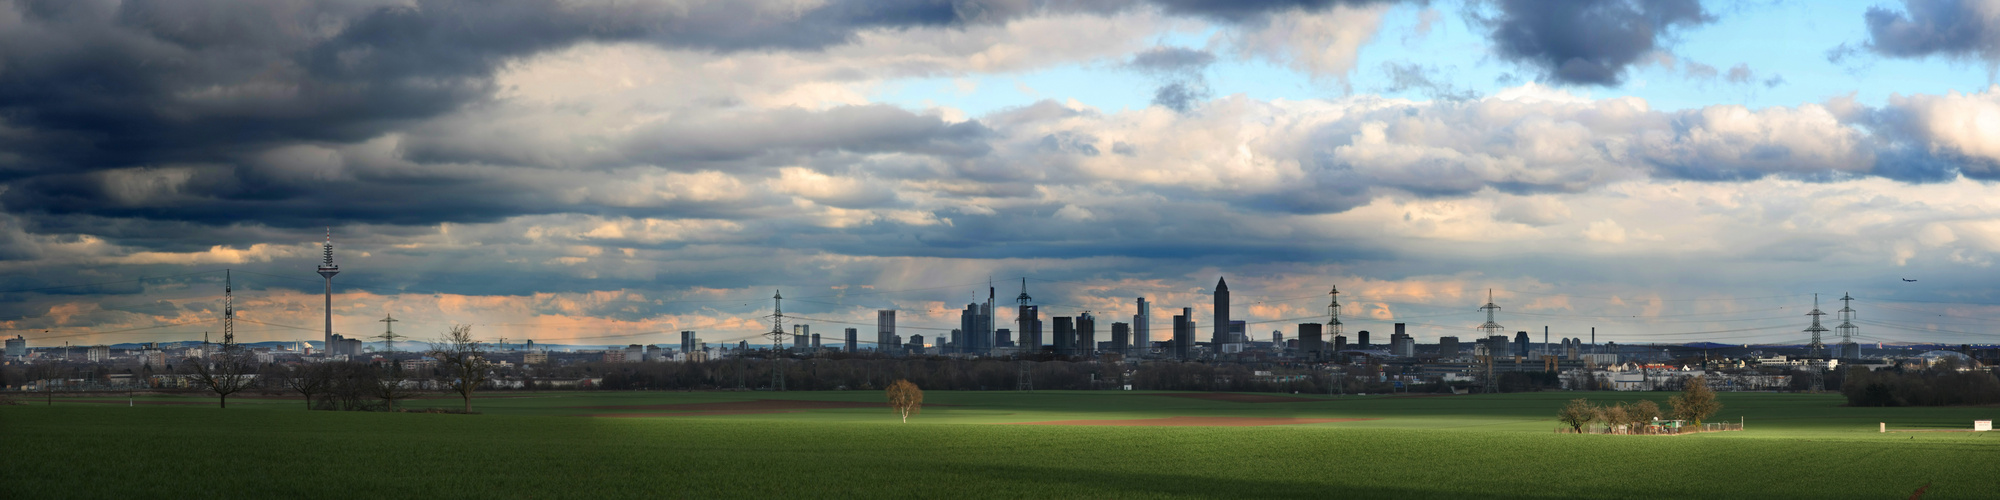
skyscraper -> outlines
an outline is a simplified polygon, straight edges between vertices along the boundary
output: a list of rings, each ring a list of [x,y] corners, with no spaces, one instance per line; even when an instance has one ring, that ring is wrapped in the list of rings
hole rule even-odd
[[[1192,324],[1188,321],[1192,313],[1192,308],[1183,308],[1182,314],[1173,316],[1173,339],[1176,358],[1184,361],[1190,359],[1191,348],[1194,341],[1194,334]]]
[[[1019,326],[1017,341],[1019,348],[1026,352],[1036,352],[1041,350],[1044,343],[1042,337],[1042,322],[1039,317],[1038,306],[1032,305],[1021,305],[1018,310],[1017,319]]]
[[[844,329],[845,337],[845,344],[844,348],[846,353],[853,353],[857,352],[858,338],[858,329],[849,327]]]
[[[1112,351],[1124,356],[1130,356],[1132,351],[1130,342],[1131,340],[1131,330],[1129,324],[1121,322],[1114,322],[1111,326],[1111,347]]]
[[[878,310],[878,327],[877,350],[883,352],[890,352],[890,347],[896,344],[894,340],[895,332],[895,310]]]
[[[1230,330],[1231,326],[1229,307],[1230,303],[1230,294],[1225,280],[1219,277],[1218,282],[1214,290],[1213,302],[1214,308],[1213,314],[1214,322],[1212,326],[1211,345],[1216,352],[1221,352],[1224,344],[1233,343]]]
[[[1519,331],[1514,339],[1514,343],[1511,354],[1515,356],[1526,357],[1530,355],[1530,351],[1531,339],[1526,331]]]
[[[1076,323],[1076,350],[1075,355],[1082,356],[1093,356],[1096,348],[1096,341],[1094,325],[1094,317],[1087,311],[1078,316]]]
[[[695,348],[696,338],[696,332],[692,331],[680,331],[680,351],[684,354],[693,352]]]
[[[1053,343],[1056,354],[1065,356],[1076,355],[1075,343],[1076,335],[1073,318],[1069,317],[1053,317]]]
[[[1308,359],[1320,359],[1327,354],[1323,336],[1323,325],[1319,323],[1299,323],[1297,327],[1297,335],[1299,342],[1299,356]]]
[[[1135,347],[1139,356],[1145,356],[1150,347],[1150,328],[1149,305],[1144,297],[1138,297],[1137,302],[1137,312],[1133,319],[1131,345]]]
[[[1440,356],[1449,357],[1460,355],[1460,343],[1458,338],[1454,336],[1448,336],[1446,337],[1440,337],[1439,341],[1440,349]]]
[[[1370,332],[1365,330],[1357,332],[1357,338],[1355,342],[1354,349],[1360,349],[1364,350],[1370,348]]]

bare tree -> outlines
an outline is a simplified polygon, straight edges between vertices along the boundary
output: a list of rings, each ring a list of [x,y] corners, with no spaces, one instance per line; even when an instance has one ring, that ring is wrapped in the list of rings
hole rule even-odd
[[[1558,412],[1559,422],[1571,427],[1574,432],[1581,433],[1581,428],[1600,418],[1598,409],[1585,399],[1579,398],[1572,401]]]
[[[1708,388],[1704,377],[1696,376],[1687,381],[1687,386],[1681,393],[1670,398],[1669,403],[1672,407],[1672,412],[1677,418],[1691,421],[1695,426],[1699,427],[1705,419],[1719,411],[1722,407],[1715,394]]]
[[[377,377],[369,388],[373,390],[371,394],[382,402],[385,410],[395,411],[398,401],[416,396],[415,391],[405,386],[405,379],[394,377]]]
[[[256,381],[256,370],[255,357],[230,339],[226,338],[218,353],[208,359],[190,358],[182,364],[189,372],[191,382],[197,387],[209,390],[219,395],[219,407],[226,408],[226,399],[231,394],[251,387]]]
[[[295,366],[273,374],[275,378],[279,378],[284,387],[300,393],[304,397],[307,410],[313,409],[314,395],[324,394],[330,391],[333,383],[333,362],[328,362],[299,366]]]
[[[906,380],[899,379],[893,382],[886,391],[890,407],[901,415],[902,421],[906,423],[909,416],[920,412],[924,393],[914,384]]]
[[[475,391],[488,380],[491,364],[485,357],[484,344],[473,338],[470,332],[470,325],[453,325],[445,336],[433,341],[427,355],[438,360],[444,385],[462,396],[465,412],[470,413],[470,399]]]

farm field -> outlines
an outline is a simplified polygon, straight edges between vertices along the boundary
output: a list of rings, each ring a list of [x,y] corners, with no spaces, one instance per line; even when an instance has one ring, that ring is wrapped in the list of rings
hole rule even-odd
[[[1556,408],[1578,396],[1601,402],[1667,399],[1669,393],[1540,393],[1456,396],[1294,396],[1126,392],[931,392],[922,413],[901,425],[876,392],[634,392],[490,393],[473,401],[478,415],[304,411],[299,399],[232,398],[229,409],[215,409],[213,398],[178,397],[26,399],[27,406],[0,407],[2,498],[150,496],[171,492],[210,497],[496,496],[505,497],[1062,497],[1781,498],[1904,498],[1929,483],[1925,498],[1987,498],[2000,489],[2000,432],[1876,432],[1877,421],[1896,429],[1966,429],[1974,419],[2000,417],[2000,407],[1848,408],[1837,395],[1722,393],[1719,420],[1746,421],[1748,431],[1675,436],[1554,435]],[[457,408],[457,398],[409,400],[407,406]],[[1131,420],[1144,425],[999,425]]]

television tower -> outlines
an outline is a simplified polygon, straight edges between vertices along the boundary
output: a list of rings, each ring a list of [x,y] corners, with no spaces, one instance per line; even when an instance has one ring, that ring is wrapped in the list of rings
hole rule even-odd
[[[770,331],[764,334],[771,342],[770,356],[773,361],[772,368],[772,390],[783,390],[784,386],[783,370],[779,363],[782,353],[782,346],[788,334],[783,331],[783,317],[781,303],[782,298],[781,291],[774,291],[774,314],[770,316],[772,320],[772,326]]]
[[[334,351],[333,340],[331,298],[331,279],[340,272],[333,260],[333,246],[331,242],[330,227],[327,227],[326,240],[323,249],[323,263],[317,267],[317,272],[325,279],[325,329],[322,346],[329,355]]]
[[[1491,339],[1496,336],[1504,336],[1504,327],[1495,321],[1495,314],[1501,308],[1493,302],[1493,292],[1489,287],[1489,301],[1478,309],[1486,313],[1487,321],[1478,328],[1485,334],[1480,341],[1486,345],[1486,354],[1484,360],[1483,392],[1490,393],[1497,393],[1497,380],[1493,372],[1494,358],[1500,354],[1495,351],[1499,348]]]
[[[230,271],[225,269],[225,306],[223,322],[224,342],[225,349],[229,349],[234,347],[233,335],[233,320],[234,316],[233,307],[233,288]]]
[[[1840,337],[1840,351],[1838,357],[1846,359],[1859,358],[1859,346],[1854,342],[1853,337],[1858,334],[1858,327],[1852,323],[1855,311],[1851,307],[1852,295],[1844,293],[1843,300],[1843,308],[1839,311],[1839,318],[1843,322],[1834,329]]]

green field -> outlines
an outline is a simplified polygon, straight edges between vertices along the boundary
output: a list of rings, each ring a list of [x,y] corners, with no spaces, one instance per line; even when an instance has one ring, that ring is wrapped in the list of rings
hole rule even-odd
[[[693,393],[638,392],[494,393],[475,401],[476,415],[304,411],[299,400],[234,398],[227,410],[207,405],[127,405],[124,397],[0,407],[1,498],[474,496],[527,497],[1067,497],[1900,498],[1929,483],[1926,498],[1994,498],[2000,490],[2000,433],[1940,432],[1877,433],[1877,421],[1898,429],[1960,429],[2000,415],[2000,407],[1847,408],[1838,395],[1723,393],[1720,420],[1745,420],[1748,431],[1677,436],[1554,435],[1554,411],[1568,399],[1665,401],[1669,393],[1541,393],[1432,397],[1353,396],[1287,403],[1237,403],[1129,392],[932,392],[922,413],[905,426],[886,408],[819,409],[782,413],[625,418],[578,417],[585,413],[656,412],[573,407],[721,402],[766,399],[879,402],[881,392]],[[1373,418],[1366,421],[1255,427],[1016,426],[991,424],[1061,420],[1162,418],[1175,416]],[[139,402],[208,402],[212,399],[153,396]],[[457,399],[428,399],[409,406],[457,407]]]

